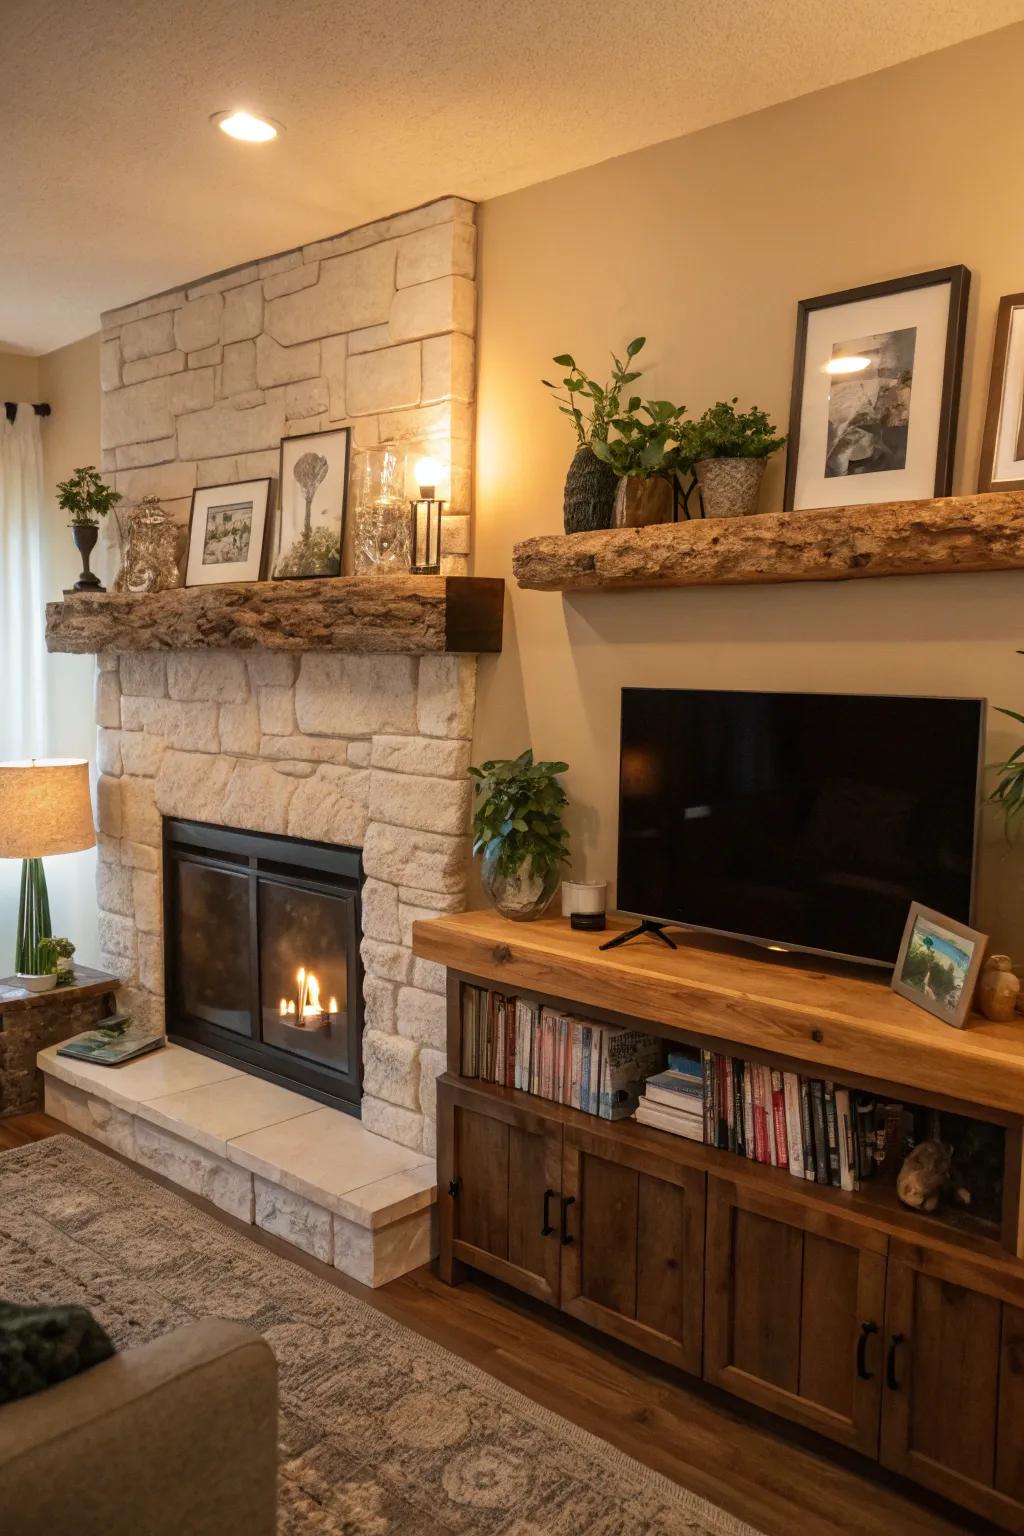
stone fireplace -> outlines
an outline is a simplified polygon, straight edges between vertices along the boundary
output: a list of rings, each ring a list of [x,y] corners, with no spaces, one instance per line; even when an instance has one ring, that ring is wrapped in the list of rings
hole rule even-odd
[[[359,851],[363,868],[361,906],[363,986],[362,1117],[367,1129],[431,1156],[435,1149],[435,1079],[445,1068],[444,971],[412,956],[410,930],[415,919],[462,909],[468,872],[470,787],[467,777],[475,692],[475,657],[366,655],[150,651],[100,654],[97,678],[100,860],[98,878],[102,964],[121,979],[120,1004],[153,1024],[165,1020],[165,822],[183,822]]]

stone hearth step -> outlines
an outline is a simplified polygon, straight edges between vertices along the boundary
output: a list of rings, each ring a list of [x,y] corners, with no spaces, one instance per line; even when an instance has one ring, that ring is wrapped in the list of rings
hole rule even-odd
[[[357,1119],[189,1049],[169,1043],[163,1050],[113,1069],[58,1056],[56,1046],[42,1051],[37,1060],[45,1081],[45,1112],[146,1168],[206,1198],[235,1217],[261,1227],[366,1285],[379,1286],[429,1261],[436,1253],[436,1177],[434,1161],[366,1130]]]

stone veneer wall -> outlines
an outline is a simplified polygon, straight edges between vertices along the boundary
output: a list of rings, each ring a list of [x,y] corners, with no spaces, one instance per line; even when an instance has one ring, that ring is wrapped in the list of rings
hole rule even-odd
[[[184,527],[195,487],[278,474],[280,439],[343,425],[352,427],[352,485],[357,483],[362,452],[385,442],[430,452],[451,464],[450,510],[443,523],[443,573],[465,574],[469,549],[476,305],[474,205],[459,198],[446,198],[325,240],[260,260],[105,314],[102,318],[102,468],[130,503],[153,493]]]
[[[366,876],[363,894],[365,1001],[363,1121],[370,1130],[432,1155],[435,1149],[435,1078],[445,1067],[444,969],[412,956],[411,922],[464,907],[471,789],[467,777],[475,695],[475,658],[204,652],[145,653],[100,656],[97,678],[99,844],[98,894],[102,965],[123,980],[120,1003],[153,1022],[163,1019],[162,816],[171,816],[360,847]]]

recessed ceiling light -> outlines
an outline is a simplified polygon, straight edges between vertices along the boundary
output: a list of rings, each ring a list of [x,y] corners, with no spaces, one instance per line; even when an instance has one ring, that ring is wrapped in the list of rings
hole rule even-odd
[[[830,359],[823,367],[824,372],[831,375],[853,374],[863,371],[871,366],[872,358],[861,355],[845,355]]]
[[[240,109],[215,113],[210,120],[225,133],[236,140],[254,143],[263,143],[275,139],[283,126],[271,120]]]

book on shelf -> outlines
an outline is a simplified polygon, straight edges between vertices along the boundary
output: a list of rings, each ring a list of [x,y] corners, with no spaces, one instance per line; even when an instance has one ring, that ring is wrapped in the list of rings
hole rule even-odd
[[[645,1094],[634,1113],[638,1123],[648,1125],[688,1140],[703,1142],[703,1123],[701,1114],[693,1114],[668,1107],[648,1100]]]

